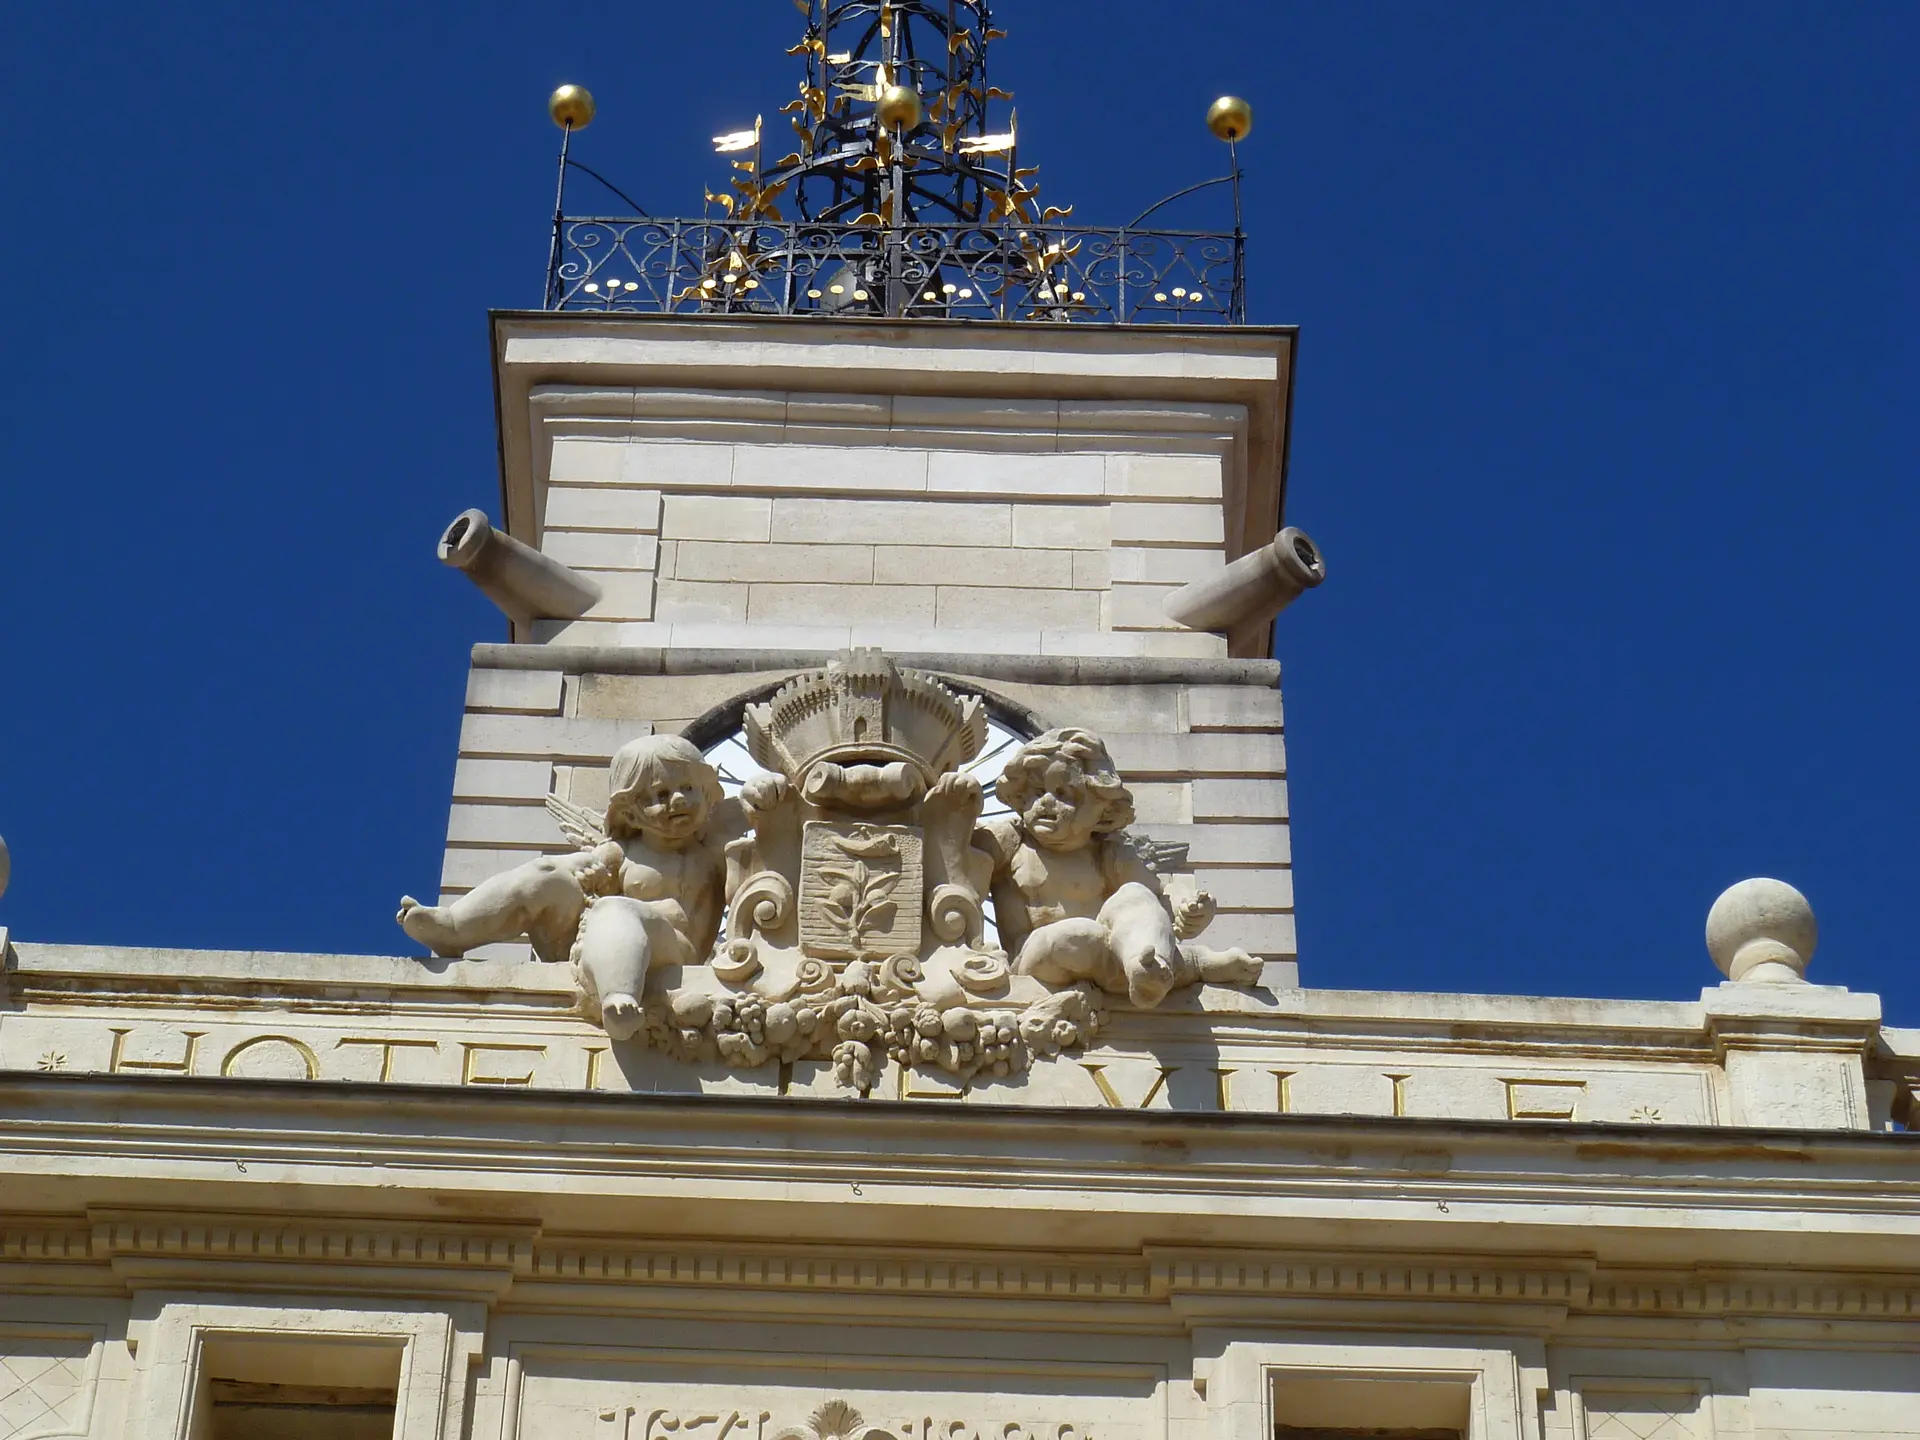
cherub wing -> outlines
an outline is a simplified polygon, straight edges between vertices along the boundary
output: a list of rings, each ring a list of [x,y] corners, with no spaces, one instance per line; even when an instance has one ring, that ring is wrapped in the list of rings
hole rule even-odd
[[[1186,869],[1190,846],[1185,843],[1160,841],[1128,832],[1126,841],[1147,868],[1160,875],[1169,875]]]
[[[565,837],[583,851],[593,851],[608,838],[599,819],[591,813],[550,793],[545,800],[546,807]]]

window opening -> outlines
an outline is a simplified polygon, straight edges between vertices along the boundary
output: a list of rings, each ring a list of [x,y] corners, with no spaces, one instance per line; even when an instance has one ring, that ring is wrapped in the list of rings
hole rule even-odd
[[[393,1341],[365,1342],[322,1336],[287,1338],[227,1336],[208,1339],[203,1347],[194,1440],[391,1440],[397,1423],[398,1390],[405,1344]]]
[[[1359,1376],[1295,1371],[1274,1376],[1273,1392],[1274,1440],[1465,1440],[1469,1425],[1472,1389],[1470,1382],[1449,1378],[1408,1378],[1402,1375]]]

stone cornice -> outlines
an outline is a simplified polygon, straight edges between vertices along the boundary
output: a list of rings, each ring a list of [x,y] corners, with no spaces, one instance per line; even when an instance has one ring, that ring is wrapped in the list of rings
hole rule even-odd
[[[16,999],[99,1009],[167,1008],[209,1017],[277,1007],[284,1000],[297,999],[302,1015],[393,1015],[398,1004],[417,1017],[520,1014],[565,1023],[574,1005],[575,985],[563,966],[537,966],[509,960],[424,961],[413,957],[238,951],[199,951],[16,942],[4,954],[6,992]]]
[[[742,437],[769,443],[807,443],[823,437],[834,443],[896,446],[923,443],[967,445],[983,436],[1026,435],[1039,444],[1107,441],[1122,436],[1178,437],[1193,448],[1225,448],[1243,435],[1248,417],[1245,404],[1156,400],[988,399],[975,402],[925,398],[877,392],[864,395],[719,387],[602,386],[557,384],[530,387],[527,405],[532,416],[551,433],[575,436],[645,436],[687,440]]]
[[[625,1245],[587,1237],[559,1237],[539,1243],[529,1276],[537,1280],[588,1283],[739,1287],[760,1290],[887,1292],[1063,1300],[1145,1300],[1151,1294],[1151,1268],[1137,1257],[1091,1255],[1054,1258],[1015,1253],[924,1251],[741,1246],[686,1249]]]
[[[32,1266],[41,1288],[95,1288],[109,1274],[122,1292],[159,1286],[390,1293],[402,1290],[530,1302],[547,1309],[557,1297],[582,1310],[730,1308],[723,1295],[734,1292],[763,1312],[789,1294],[811,1307],[838,1297],[895,1300],[894,1313],[909,1313],[915,1303],[1035,1303],[1098,1324],[1138,1325],[1143,1307],[1161,1308],[1184,1326],[1233,1329],[1312,1314],[1337,1324],[1386,1303],[1410,1327],[1465,1319],[1510,1329],[1550,1328],[1566,1317],[1907,1322],[1920,1317],[1920,1278],[1912,1274],[1599,1267],[1590,1256],[1399,1255],[1150,1245],[1135,1253],[1067,1253],[776,1245],[644,1245],[614,1237],[540,1234],[534,1224],[437,1223],[341,1218],[314,1225],[265,1216],[98,1209],[85,1216],[0,1215],[0,1278]]]
[[[1883,1012],[1878,998],[1872,995],[1854,994],[1841,987],[1800,984],[1725,984],[1703,992],[1704,1025],[1720,1059],[1733,1050],[1790,1051],[1868,1055],[1876,1048]]]
[[[1151,1269],[1154,1294],[1172,1297],[1225,1296],[1243,1297],[1276,1296],[1483,1304],[1510,1304],[1578,1308],[1587,1297],[1593,1263],[1577,1257],[1554,1263],[1530,1263],[1505,1257],[1378,1255],[1308,1254],[1149,1247],[1146,1253]]]
[[[416,1294],[490,1299],[507,1292],[516,1276],[530,1272],[536,1227],[492,1224],[418,1223],[377,1219],[288,1220],[269,1216],[102,1209],[77,1220],[0,1216],[0,1276],[28,1269],[40,1286],[70,1286],[87,1289],[204,1288]]]
[[[0,1264],[93,1263],[92,1228],[84,1218],[26,1216],[0,1216]]]
[[[523,1225],[338,1221],[325,1223],[279,1220],[271,1217],[97,1209],[89,1212],[91,1257],[98,1259],[147,1258],[184,1256],[202,1260],[272,1261],[334,1265],[398,1265],[530,1272],[537,1225]]]
[[[1396,1328],[1417,1329],[1494,1326],[1506,1331],[1548,1332],[1560,1326],[1585,1297],[1592,1262],[1518,1259],[1506,1257],[1320,1254],[1156,1250],[1149,1247],[1156,1293],[1162,1295],[1174,1315],[1190,1330],[1256,1328],[1282,1323],[1332,1325],[1381,1323],[1385,1314]]]
[[[1075,657],[936,652],[904,652],[889,655],[898,666],[952,676],[996,679],[1035,684],[1086,685],[1190,684],[1251,686],[1270,689],[1279,683],[1280,665],[1274,660],[1164,657]],[[835,659],[835,652],[790,650],[723,650],[624,646],[482,643],[472,648],[472,664],[479,669],[556,671],[569,674],[682,675],[769,672],[788,673],[822,667]]]
[[[1255,1158],[1288,1137],[1318,1146],[1331,1141],[1403,1152],[1409,1144],[1457,1141],[1543,1155],[1617,1155],[1671,1162],[1689,1160],[1769,1162],[1777,1175],[1805,1175],[1810,1162],[1851,1158],[1873,1164],[1913,1154],[1920,1143],[1906,1133],[1678,1125],[1649,1128],[1580,1122],[1031,1106],[976,1105],[962,1112],[881,1098],[777,1097],[748,1094],[655,1093],[501,1088],[481,1092],[459,1085],[213,1078],[1,1071],[0,1137],[29,1102],[98,1096],[102,1102],[208,1111],[239,1148],[261,1150],[268,1138],[233,1133],[237,1115],[294,1123],[323,1103],[334,1112],[365,1106],[370,1116],[401,1108],[411,1119],[431,1114],[499,1122],[467,1138],[514,1147],[508,1116],[529,1123],[569,1116],[577,1124],[600,1111],[612,1127],[604,1142],[615,1144],[638,1121],[683,1134],[691,1144],[710,1137],[715,1158],[726,1152],[722,1135],[766,1123],[791,1140],[801,1131],[838,1132],[877,1168],[896,1156],[872,1154],[863,1143],[873,1128],[926,1138],[936,1150],[975,1159],[971,1145],[995,1134],[1052,1132],[1071,1140],[1092,1129],[1113,1140],[1137,1130],[1142,1138],[1175,1133],[1253,1144]],[[1893,1187],[1920,1196],[1920,1170]],[[422,1133],[393,1137],[402,1143],[431,1142],[436,1136]]]
[[[1756,1316],[1849,1319],[1868,1321],[1920,1319],[1920,1276],[1852,1275],[1841,1273],[1765,1272],[1721,1272],[1703,1269],[1691,1271],[1611,1270],[1595,1274],[1584,1310],[1592,1313],[1693,1316]]]
[[[232,1210],[266,1187],[295,1187],[308,1206],[352,1213],[452,1195],[469,1215],[502,1206],[557,1231],[605,1233],[611,1216],[635,1230],[764,1233],[771,1205],[797,1233],[832,1234],[854,1226],[874,1250],[915,1250],[936,1235],[945,1250],[1056,1234],[1059,1208],[1070,1207],[1085,1245],[1126,1251],[1182,1225],[1201,1224],[1222,1243],[1293,1253],[1308,1235],[1415,1234],[1437,1254],[1455,1245],[1589,1246],[1601,1235],[1618,1261],[1682,1243],[1705,1264],[1756,1266],[1790,1233],[1799,1264],[1872,1263],[1910,1251],[1920,1232],[1920,1176],[1906,1135],[1224,1113],[933,1107],[913,1103],[516,1091],[494,1088],[20,1074],[0,1076],[0,1157],[17,1202],[55,1211],[68,1204],[202,1203],[212,1182]]]

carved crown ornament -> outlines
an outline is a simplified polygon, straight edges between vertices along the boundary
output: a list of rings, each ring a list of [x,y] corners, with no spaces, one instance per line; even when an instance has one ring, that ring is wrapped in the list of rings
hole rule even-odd
[[[854,650],[822,671],[796,676],[765,702],[747,707],[744,724],[750,754],[764,768],[796,779],[809,796],[840,799],[848,770],[887,770],[896,786],[925,790],[978,754],[987,732],[986,704],[977,696],[960,696],[930,675],[900,671],[876,649]],[[880,777],[862,776],[871,783]]]
[[[1116,1004],[1150,1009],[1182,985],[1257,983],[1261,965],[1243,950],[1211,950],[1192,942],[1213,918],[1213,902],[1184,871],[1185,849],[1130,836],[1134,800],[1098,735],[1070,726],[1032,737],[1011,755],[994,788],[1012,814],[983,823],[982,783],[963,768],[980,753],[988,729],[985,700],[896,665],[877,649],[857,649],[792,679],[744,713],[748,752],[764,769],[729,799],[701,751],[681,736],[650,736],[627,744],[612,760],[609,804],[599,817],[550,796],[547,805],[578,850],[509,869],[443,906],[403,899],[398,923],[440,956],[526,936],[539,960],[573,965],[584,1011],[618,1041],[636,1041],[684,1060],[745,1067],[829,1059],[839,1084],[865,1094],[887,1059],[967,1077],[1017,1075],[1037,1060],[1089,1045]]]

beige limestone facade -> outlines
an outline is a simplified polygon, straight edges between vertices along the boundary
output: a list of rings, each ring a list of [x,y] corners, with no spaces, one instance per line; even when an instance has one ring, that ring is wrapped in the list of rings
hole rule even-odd
[[[439,881],[416,875],[388,956],[186,952],[0,941],[0,1439],[217,1440],[1290,1440],[1313,1435],[1540,1440],[1920,1437],[1920,1156],[1904,1129],[1920,1079],[1920,1036],[1815,970],[1812,912],[1786,885],[1748,881],[1714,907],[1708,951],[1725,979],[1684,1002],[1351,991],[1299,964],[1280,675],[1265,601],[1216,631],[1170,619],[1169,597],[1282,538],[1291,331],[510,314],[494,318],[506,536],[598,597],[580,616],[515,615],[509,641],[474,647]]]

